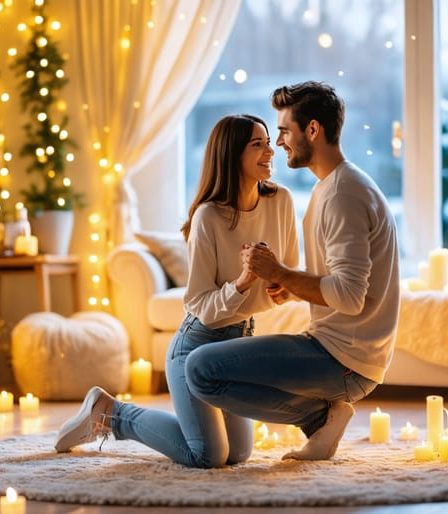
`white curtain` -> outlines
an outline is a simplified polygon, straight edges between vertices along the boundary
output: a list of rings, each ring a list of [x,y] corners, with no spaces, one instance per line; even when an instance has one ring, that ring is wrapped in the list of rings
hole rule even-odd
[[[142,170],[156,153],[169,143],[176,132],[178,125],[186,116],[198,98],[217,62],[237,15],[242,0],[109,0],[72,0],[75,14],[74,28],[76,40],[79,75],[88,131],[92,142],[99,142],[102,150],[97,150],[98,162],[92,163],[93,169],[98,169],[99,157],[107,159],[107,163],[103,162],[103,173],[116,177],[108,202],[113,205],[109,224],[109,239],[115,244],[132,238],[133,224],[137,225],[135,197],[129,182],[131,175]],[[116,171],[113,166],[122,165]]]

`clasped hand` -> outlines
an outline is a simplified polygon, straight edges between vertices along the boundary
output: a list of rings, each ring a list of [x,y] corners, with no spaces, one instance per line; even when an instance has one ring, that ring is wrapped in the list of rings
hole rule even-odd
[[[289,294],[287,290],[275,283],[275,277],[281,267],[275,255],[266,243],[262,242],[258,243],[252,242],[243,244],[241,251],[241,257],[243,265],[243,270],[238,280],[248,288],[258,277],[271,282],[270,286],[266,288],[266,292],[276,304],[281,304],[288,300]]]

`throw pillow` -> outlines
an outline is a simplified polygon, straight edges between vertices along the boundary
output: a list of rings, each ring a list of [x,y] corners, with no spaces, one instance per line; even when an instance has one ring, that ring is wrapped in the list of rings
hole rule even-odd
[[[145,244],[149,250],[159,261],[168,276],[177,287],[181,287],[186,285],[188,276],[188,267],[187,246],[183,238],[182,234],[153,231],[141,231],[133,234],[137,240]]]

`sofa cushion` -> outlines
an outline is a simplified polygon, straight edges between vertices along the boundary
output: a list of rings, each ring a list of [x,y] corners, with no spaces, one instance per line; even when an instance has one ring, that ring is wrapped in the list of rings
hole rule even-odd
[[[181,233],[172,233],[152,231],[141,231],[133,234],[137,239],[148,247],[149,251],[158,259],[164,270],[175,286],[181,287],[186,285],[188,276],[188,267],[187,246]]]
[[[185,291],[185,287],[178,287],[169,289],[160,293],[156,293],[150,298],[148,306],[148,314],[149,322],[155,329],[160,330],[174,332],[178,329],[185,315],[183,301]]]

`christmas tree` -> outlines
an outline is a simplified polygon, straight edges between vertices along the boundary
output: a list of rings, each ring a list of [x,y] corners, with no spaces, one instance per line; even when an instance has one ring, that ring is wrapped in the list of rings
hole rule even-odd
[[[73,191],[70,180],[65,174],[66,165],[74,160],[74,155],[70,150],[76,148],[76,144],[69,136],[67,128],[69,119],[65,112],[65,102],[58,95],[67,82],[64,70],[65,61],[57,44],[53,39],[51,31],[59,29],[54,22],[50,23],[45,12],[46,8],[44,0],[35,0],[33,7],[33,20],[29,27],[31,34],[24,53],[16,61],[13,65],[20,82],[21,109],[29,116],[29,120],[24,126],[26,143],[21,148],[20,155],[32,159],[26,172],[37,178],[28,188],[21,190],[26,205],[31,213],[43,210],[70,210],[77,206],[83,206],[83,195]]]

